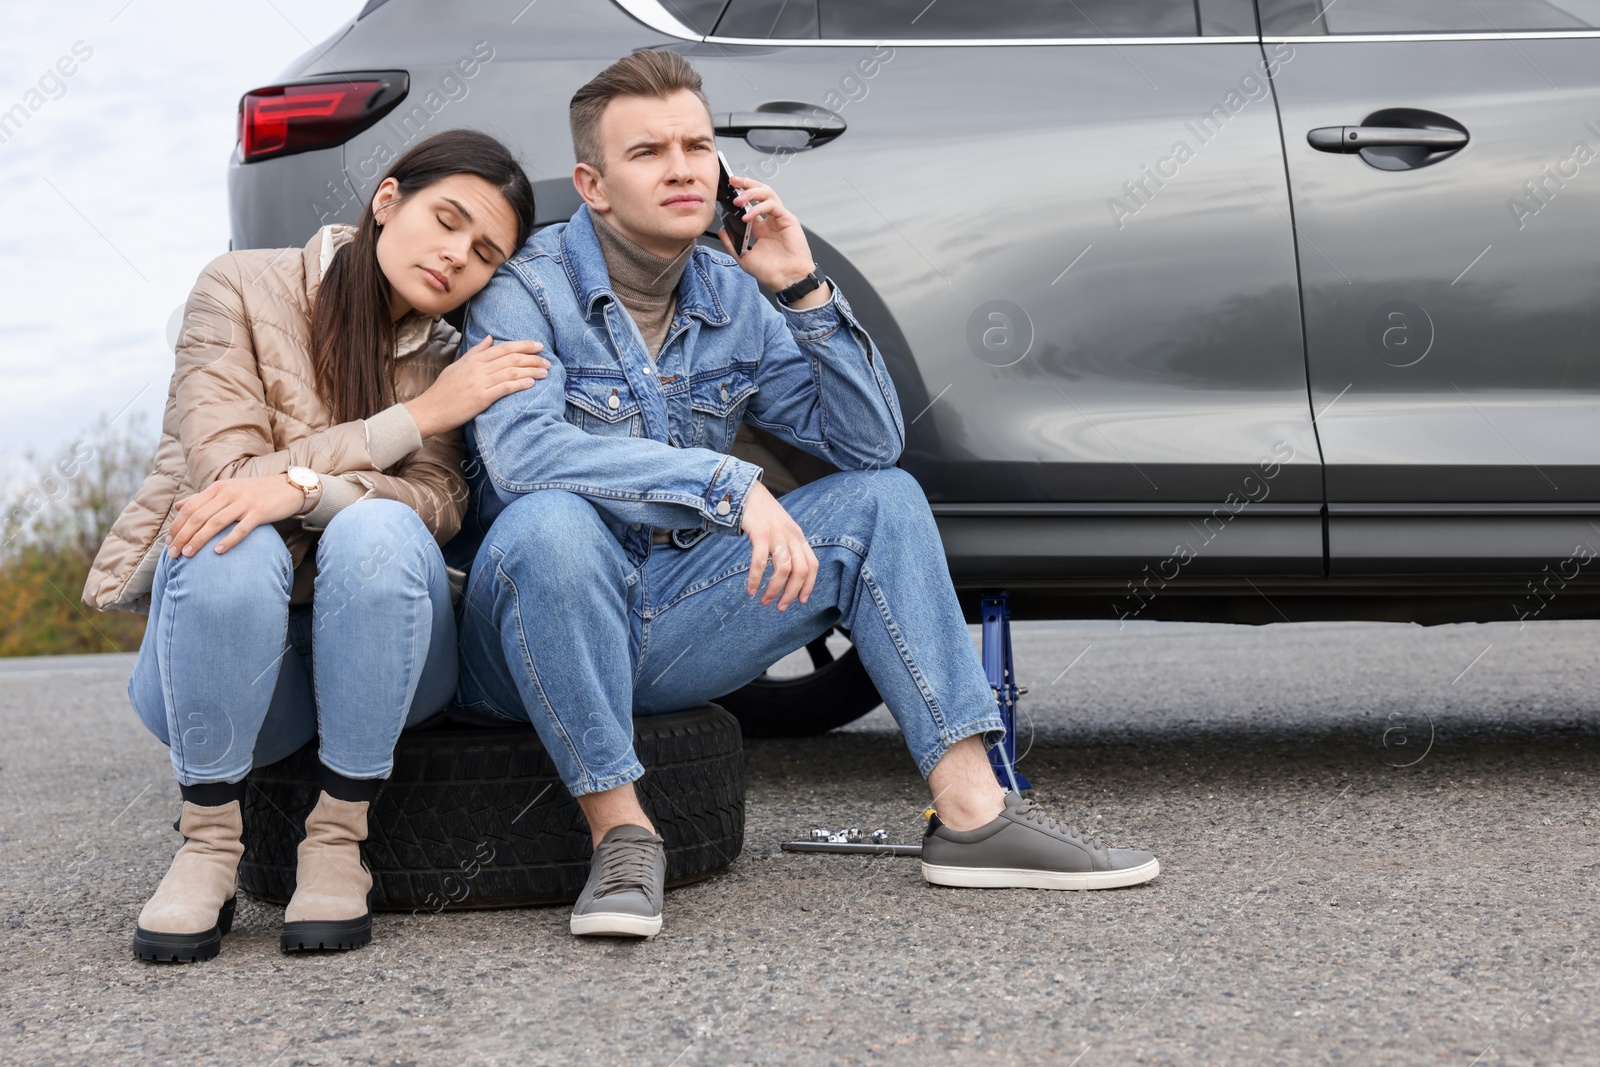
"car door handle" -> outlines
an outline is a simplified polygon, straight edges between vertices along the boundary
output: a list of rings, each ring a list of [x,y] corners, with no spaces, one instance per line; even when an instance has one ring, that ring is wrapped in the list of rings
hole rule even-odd
[[[1468,134],[1457,130],[1370,126],[1335,126],[1311,129],[1306,138],[1311,146],[1322,151],[1338,153],[1356,153],[1368,148],[1379,147],[1408,147],[1423,148],[1431,151],[1451,151],[1463,147],[1469,140]]]
[[[755,147],[768,151],[784,149],[795,150],[814,148],[832,141],[845,131],[847,125],[840,116],[824,108],[799,104],[786,103],[770,110],[714,114],[714,129],[718,135],[744,138]]]

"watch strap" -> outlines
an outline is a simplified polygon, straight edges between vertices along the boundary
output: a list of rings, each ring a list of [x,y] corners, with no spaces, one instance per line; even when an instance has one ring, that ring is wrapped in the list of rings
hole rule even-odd
[[[820,288],[824,281],[817,267],[814,263],[813,268],[807,276],[776,294],[776,299],[785,306],[790,306],[795,301]]]
[[[305,501],[303,507],[291,518],[302,519],[310,515],[321,501],[322,490],[319,486],[313,489],[305,490]]]

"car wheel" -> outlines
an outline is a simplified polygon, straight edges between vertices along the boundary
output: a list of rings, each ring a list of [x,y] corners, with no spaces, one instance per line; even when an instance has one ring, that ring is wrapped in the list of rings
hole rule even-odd
[[[833,631],[806,645],[812,669],[799,675],[775,676],[768,672],[734,692],[715,699],[737,719],[746,738],[795,738],[819,735],[860,718],[883,702],[853,645],[837,654],[826,644]]]
[[[394,771],[372,806],[363,857],[373,876],[372,909],[430,912],[574,902],[586,882],[592,850],[588,827],[533,729],[527,726],[464,726],[446,724],[402,733],[396,749]],[[744,826],[743,744],[737,720],[714,704],[692,710],[636,719],[634,746],[647,771],[639,783],[640,800],[666,843],[668,886],[697,882],[727,867],[741,851]],[[303,824],[318,795],[319,760],[315,741],[281,762],[252,771],[243,810],[247,851],[239,867],[239,886],[255,897],[285,904],[295,887],[296,848],[304,836]]]

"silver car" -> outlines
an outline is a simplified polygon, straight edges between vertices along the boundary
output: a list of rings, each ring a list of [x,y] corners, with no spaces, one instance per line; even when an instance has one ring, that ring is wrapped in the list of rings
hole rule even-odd
[[[445,5],[417,0],[371,0],[344,30],[241,103],[241,141],[230,168],[233,247],[298,245],[322,222],[354,220],[390,161],[417,139],[450,126],[481,127],[518,148],[535,180],[541,225],[565,220],[577,206],[566,106],[576,87],[631,48],[677,49],[703,73],[722,147],[737,169],[773,181],[803,220],[820,263],[841,282],[891,365],[910,429],[902,465],[920,480],[939,519],[954,579],[971,610],[982,590],[1007,590],[1016,616],[1266,622],[1322,618],[1447,622],[1600,616],[1590,564],[1600,541],[1600,4],[1593,0],[1093,0],[578,0]],[[817,641],[811,674],[761,680],[726,701],[731,709],[778,704],[785,733],[828,729],[878,702],[857,660]],[[813,463],[781,456],[800,482],[819,474]]]

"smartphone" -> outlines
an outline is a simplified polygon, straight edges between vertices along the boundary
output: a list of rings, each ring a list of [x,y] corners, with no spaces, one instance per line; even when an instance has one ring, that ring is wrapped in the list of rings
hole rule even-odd
[[[729,170],[726,158],[719,149],[719,176],[717,200],[723,210],[722,225],[727,231],[731,242],[738,256],[742,256],[748,249],[749,227],[743,219],[743,215],[747,208],[733,203],[740,192],[733,187],[729,179]]]

